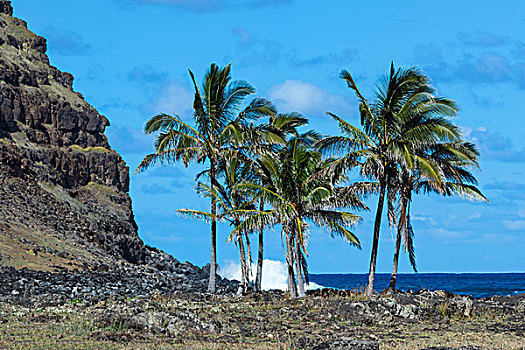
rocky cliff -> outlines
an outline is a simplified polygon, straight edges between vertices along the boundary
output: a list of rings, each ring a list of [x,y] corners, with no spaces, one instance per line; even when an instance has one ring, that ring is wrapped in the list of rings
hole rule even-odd
[[[162,251],[144,245],[138,235],[129,195],[129,170],[122,158],[111,148],[104,133],[109,121],[85,101],[80,93],[73,91],[73,76],[50,65],[46,52],[46,40],[28,30],[26,22],[13,17],[11,1],[0,0],[0,279],[2,287],[11,286],[10,297],[43,295],[51,299],[62,298],[96,300],[114,295],[132,297],[155,291],[165,293],[179,290],[206,291],[209,269],[201,269],[189,263],[182,263]],[[219,292],[233,292],[237,284],[218,277]]]
[[[13,11],[10,1],[0,0],[0,264],[52,271],[64,267],[81,270],[99,263],[109,264],[120,258],[132,263],[144,263],[146,250],[138,235],[128,194],[129,182],[129,170],[122,158],[110,147],[104,132],[110,122],[85,101],[80,93],[73,91],[73,76],[50,65],[46,52],[46,40],[28,30],[25,21],[12,17]]]

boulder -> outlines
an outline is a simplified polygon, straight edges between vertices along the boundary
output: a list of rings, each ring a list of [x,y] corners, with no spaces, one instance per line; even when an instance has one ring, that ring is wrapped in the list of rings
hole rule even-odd
[[[379,350],[379,344],[374,341],[370,341],[356,340],[348,338],[339,338],[341,339],[336,339],[323,342],[314,346],[311,350]]]
[[[11,3],[11,1],[5,0],[1,0],[0,3],[0,13],[3,13],[12,16],[13,14],[13,9]]]
[[[458,347],[453,347],[440,346],[436,347],[430,347],[422,349],[420,350],[481,350],[481,348],[479,347],[464,346]]]

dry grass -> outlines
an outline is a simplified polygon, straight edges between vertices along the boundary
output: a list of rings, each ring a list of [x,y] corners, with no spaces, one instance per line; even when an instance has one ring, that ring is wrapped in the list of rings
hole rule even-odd
[[[90,314],[94,307],[86,308],[73,302],[67,306],[35,310],[0,303],[0,349],[188,349],[192,350],[203,349],[294,349],[300,347],[301,339],[319,340],[346,337],[364,340],[378,340],[381,350],[419,349],[432,346],[476,346],[485,349],[525,349],[525,337],[514,332],[496,329],[505,329],[505,318],[491,318],[479,317],[467,319],[451,319],[449,323],[415,322],[397,322],[386,324],[357,324],[343,318],[321,305],[324,300],[314,297],[299,301],[277,299],[266,301],[213,299],[208,301],[190,300],[176,297],[167,299],[156,298],[155,302],[166,312],[192,312],[205,322],[223,322],[221,332],[209,333],[189,329],[180,336],[153,335],[125,328],[120,324],[104,324]]]
[[[39,246],[49,247],[55,251],[65,252],[69,254],[73,257],[82,257],[88,259],[94,258],[86,251],[74,246],[71,241],[63,240],[51,235],[42,233],[35,227],[28,226],[21,223],[17,224],[11,223],[8,229],[0,224],[0,231],[5,231],[0,234],[0,255],[2,258],[0,264],[4,266],[12,266],[16,268],[21,268],[26,267],[34,270],[51,271],[55,271],[57,266],[72,268],[77,267],[82,269],[81,265],[76,266],[76,261],[68,258],[61,257],[55,254],[39,249],[37,253],[34,247]]]
[[[77,152],[83,152],[81,153],[91,152],[108,154],[115,153],[113,150],[104,148],[105,147],[88,147],[84,148],[78,145],[71,145],[70,148],[71,149]]]

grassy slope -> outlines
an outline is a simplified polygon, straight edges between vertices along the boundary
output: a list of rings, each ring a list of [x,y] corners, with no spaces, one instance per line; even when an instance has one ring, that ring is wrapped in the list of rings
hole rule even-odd
[[[7,224],[0,222],[0,228],[7,234],[0,234],[0,265],[21,268],[25,267],[36,270],[55,271],[57,267],[74,268],[83,269],[83,265],[79,264],[79,260],[96,260],[100,258],[95,256],[86,248],[84,243],[79,243],[77,239],[64,239],[48,232],[42,231],[40,225],[29,218],[21,218],[18,222]],[[82,202],[70,196],[68,192],[60,187],[45,183],[40,183],[39,186],[45,191],[50,194],[60,203],[66,203],[69,210],[81,213],[84,207]],[[115,210],[125,210],[112,203],[109,196],[115,195],[114,190],[104,185],[90,183],[83,188],[88,191],[92,197],[97,199],[101,207],[111,207]],[[96,216],[87,214],[86,219],[91,220],[96,220]],[[35,248],[39,246],[50,248],[50,251]],[[67,254],[61,257],[57,252]]]

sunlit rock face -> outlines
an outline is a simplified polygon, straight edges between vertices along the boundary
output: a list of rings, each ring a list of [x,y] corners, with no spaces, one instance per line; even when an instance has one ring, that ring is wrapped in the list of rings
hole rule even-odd
[[[137,233],[129,195],[129,169],[118,153],[112,150],[104,133],[109,121],[85,101],[80,93],[73,91],[73,76],[50,65],[46,52],[46,40],[28,30],[25,21],[12,17],[13,11],[10,1],[0,0],[0,264],[19,267],[26,266],[37,269],[54,270],[61,268],[82,269],[101,263],[113,263],[120,259],[135,263],[144,263],[145,248]]]

